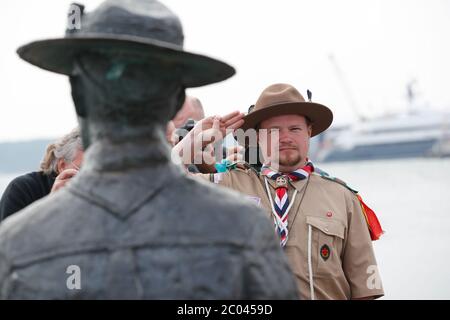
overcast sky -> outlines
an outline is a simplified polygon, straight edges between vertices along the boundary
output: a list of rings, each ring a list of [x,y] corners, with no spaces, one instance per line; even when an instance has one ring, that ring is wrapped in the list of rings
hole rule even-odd
[[[372,117],[389,112],[400,112],[406,108],[406,84],[415,78],[419,98],[429,108],[450,110],[450,0],[382,0],[378,1],[344,0],[317,0],[313,1],[291,0],[229,0],[225,1],[205,0],[168,0],[162,1],[179,15],[184,27],[185,49],[222,59],[235,67],[238,72],[232,79],[213,85],[187,91],[203,102],[207,115],[222,114],[237,109],[245,112],[265,87],[275,82],[286,82],[295,85],[305,96],[307,88],[313,92],[313,100],[329,106],[335,114],[335,123],[353,122],[356,118],[350,104],[352,99],[364,115]],[[64,134],[77,124],[67,77],[41,70],[20,60],[14,51],[21,45],[33,40],[62,36],[65,28],[67,10],[72,0],[2,0],[0,4],[0,72],[0,141],[11,141],[38,138],[56,137]],[[97,0],[81,1],[89,11],[102,1]],[[331,62],[329,55],[334,55],[336,63]]]

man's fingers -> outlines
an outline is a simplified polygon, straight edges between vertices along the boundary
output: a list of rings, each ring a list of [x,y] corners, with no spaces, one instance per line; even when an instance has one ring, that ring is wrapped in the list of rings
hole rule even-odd
[[[194,132],[199,133],[205,130],[207,130],[211,128],[214,120],[217,117],[213,116],[209,116],[198,121],[195,125],[192,130]]]
[[[56,178],[58,180],[64,180],[69,179],[76,175],[78,172],[78,170],[70,168],[62,171]]]
[[[234,111],[230,113],[222,117],[221,116],[221,120],[224,124],[225,123],[231,119],[235,117],[240,115],[240,114],[244,115],[240,112],[238,111]]]
[[[211,128],[215,117],[213,116],[211,116],[198,121],[192,130],[193,132],[198,133]]]
[[[51,190],[51,192],[54,192],[58,190],[64,186],[70,179],[78,173],[78,170],[71,168],[70,169],[66,169],[61,172],[56,178]]]
[[[227,128],[230,129],[234,130],[239,128],[244,124],[244,120],[242,119],[240,120],[239,120],[236,122],[228,126]]]
[[[224,129],[231,129],[233,130],[238,128],[243,125],[244,121],[243,119],[244,115],[244,114],[241,113],[229,119],[225,122],[221,121],[223,122],[221,123]]]
[[[197,124],[194,128],[194,131],[198,133],[212,128],[213,129],[222,131],[222,134],[224,134],[227,128],[235,129],[243,125],[242,119],[245,115],[239,111],[235,111],[222,117],[212,116],[205,118],[199,122]]]
[[[239,113],[234,116],[230,118],[225,120],[222,117],[222,122],[225,126],[229,126],[238,121],[242,119],[245,115],[243,113]]]

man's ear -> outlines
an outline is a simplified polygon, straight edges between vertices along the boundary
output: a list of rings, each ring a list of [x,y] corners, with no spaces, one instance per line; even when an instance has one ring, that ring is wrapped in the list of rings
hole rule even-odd
[[[59,174],[63,171],[65,170],[66,166],[66,164],[63,158],[59,158],[61,159],[58,159],[57,166],[57,174]]]
[[[312,134],[312,125],[309,125],[308,128],[308,132],[310,138]]]

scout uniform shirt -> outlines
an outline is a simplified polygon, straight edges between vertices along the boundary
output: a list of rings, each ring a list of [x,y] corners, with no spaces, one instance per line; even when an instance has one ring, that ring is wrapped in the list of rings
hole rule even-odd
[[[300,297],[304,299],[352,299],[372,296],[377,297],[384,295],[379,275],[368,228],[358,200],[355,194],[339,183],[325,179],[313,172],[307,179],[289,182],[288,195],[291,202],[294,188],[299,190],[288,216],[288,240],[284,249],[296,279]],[[200,175],[213,182],[245,194],[247,198],[266,210],[272,222],[272,212],[264,181],[265,177],[258,174],[254,169],[240,165],[235,169],[226,172]],[[267,178],[272,199],[275,195],[275,181]],[[310,256],[308,256],[308,243],[309,233],[311,231]],[[312,283],[309,273],[312,269]]]

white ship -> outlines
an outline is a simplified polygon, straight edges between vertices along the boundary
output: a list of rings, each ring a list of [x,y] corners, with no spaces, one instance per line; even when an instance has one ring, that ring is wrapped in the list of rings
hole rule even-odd
[[[422,157],[450,157],[450,111],[432,110],[423,99],[419,99],[416,88],[417,81],[413,79],[406,85],[406,93],[407,103],[405,109],[392,114],[369,119],[364,114],[355,100],[345,75],[333,55],[329,55],[330,60],[335,70],[339,82],[347,98],[349,107],[351,107],[358,121],[351,125],[332,127],[316,138],[312,140],[310,156],[316,161],[321,162],[403,158]]]
[[[450,157],[450,113],[442,111],[421,109],[405,113],[401,113],[358,122],[351,126],[331,128],[318,138],[313,149],[313,156],[316,161],[322,162],[381,159],[420,157]]]

